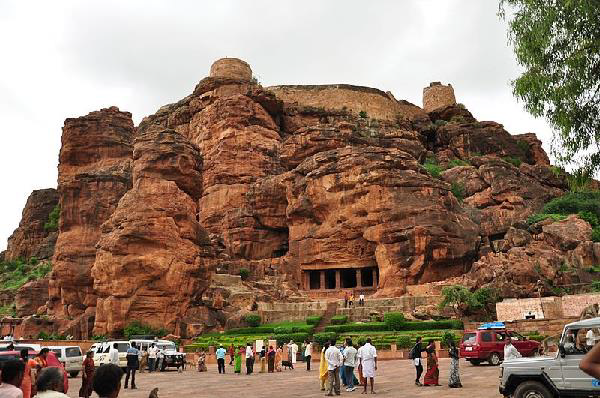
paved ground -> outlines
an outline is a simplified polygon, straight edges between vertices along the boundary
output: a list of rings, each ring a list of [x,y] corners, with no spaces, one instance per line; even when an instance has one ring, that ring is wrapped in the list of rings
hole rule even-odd
[[[207,373],[198,373],[194,370],[189,369],[180,374],[175,371],[159,373],[143,373],[137,376],[138,390],[123,390],[118,397],[147,398],[152,388],[158,387],[160,398],[215,397],[247,398],[260,397],[321,397],[325,395],[319,390],[317,374],[318,363],[314,363],[313,370],[309,373],[302,367],[305,363],[299,363],[296,369],[272,374],[264,374],[256,373],[250,376],[233,374],[233,367],[227,366],[227,375],[218,375],[216,365],[212,365]],[[376,395],[395,397],[469,397],[500,397],[498,391],[499,367],[483,366],[475,367],[461,360],[461,379],[464,389],[451,389],[447,387],[448,374],[450,363],[450,359],[440,359],[440,387],[418,387],[414,385],[414,368],[408,360],[384,361],[380,362],[376,380]],[[70,379],[69,397],[76,397],[81,383],[81,378]],[[348,397],[353,396],[357,398],[362,395],[358,389],[354,392],[347,392],[342,389],[342,395]],[[255,370],[259,370],[261,366],[255,366]]]

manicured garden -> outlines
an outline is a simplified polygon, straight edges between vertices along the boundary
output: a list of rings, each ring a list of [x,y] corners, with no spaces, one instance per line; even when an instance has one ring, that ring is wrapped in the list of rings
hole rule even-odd
[[[339,315],[332,318],[329,325],[320,333],[314,333],[314,329],[320,321],[320,317],[309,317],[304,321],[286,322],[261,325],[254,316],[247,318],[246,323],[254,326],[227,330],[226,332],[205,334],[195,339],[195,342],[185,347],[187,351],[206,350],[210,346],[229,345],[242,346],[257,340],[277,340],[277,344],[283,344],[292,340],[300,342],[310,339],[320,345],[326,341],[334,338],[340,341],[348,337],[357,343],[363,343],[369,336],[377,348],[389,349],[393,343],[400,349],[409,349],[415,342],[416,338],[420,336],[426,341],[432,339],[447,343],[450,339],[457,341],[462,337],[463,323],[459,320],[415,321],[406,321],[402,313],[387,313],[383,322],[357,322],[349,323],[346,316]]]

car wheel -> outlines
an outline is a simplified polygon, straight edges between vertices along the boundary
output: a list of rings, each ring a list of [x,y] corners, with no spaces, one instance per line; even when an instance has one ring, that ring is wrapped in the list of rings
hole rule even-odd
[[[499,354],[494,352],[495,353],[490,354],[489,360],[488,361],[491,365],[496,366],[498,366],[499,365],[501,361],[500,356]]]
[[[552,394],[542,383],[535,381],[529,381],[519,384],[514,393],[514,398],[552,398]]]
[[[481,361],[476,359],[472,359],[468,361],[474,366],[477,366],[481,364]]]
[[[72,378],[76,378],[78,376],[79,372],[80,371],[71,371],[73,372],[69,372],[69,374]]]

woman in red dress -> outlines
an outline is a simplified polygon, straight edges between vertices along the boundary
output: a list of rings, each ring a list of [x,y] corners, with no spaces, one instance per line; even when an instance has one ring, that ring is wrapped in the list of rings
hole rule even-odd
[[[95,366],[93,358],[93,351],[88,351],[86,357],[83,363],[82,386],[79,392],[79,397],[90,398],[93,388],[93,378],[95,370]]]
[[[435,349],[434,341],[430,340],[429,344],[426,349],[427,355],[427,371],[424,377],[424,386],[440,386],[439,381],[439,373],[438,360]]]

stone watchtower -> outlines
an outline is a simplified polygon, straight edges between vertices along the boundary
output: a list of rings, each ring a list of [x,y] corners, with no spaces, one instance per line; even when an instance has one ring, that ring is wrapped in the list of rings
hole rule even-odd
[[[447,106],[456,104],[456,101],[453,88],[450,84],[446,85],[442,85],[441,82],[432,82],[428,87],[423,88],[423,108],[427,113]]]
[[[249,64],[237,58],[221,58],[213,63],[210,69],[210,77],[219,78],[228,78],[248,81],[252,80],[252,71]]]

